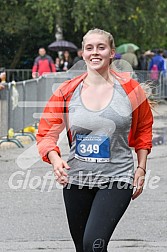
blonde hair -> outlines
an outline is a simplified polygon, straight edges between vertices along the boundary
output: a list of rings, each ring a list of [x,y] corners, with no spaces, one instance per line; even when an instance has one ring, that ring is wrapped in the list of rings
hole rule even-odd
[[[84,47],[84,45],[86,37],[91,34],[97,34],[104,35],[108,38],[111,49],[114,49],[115,47],[114,39],[112,35],[111,33],[110,35],[110,33],[100,29],[96,28],[90,30],[84,35],[82,43],[82,50]]]
[[[147,82],[141,83],[140,84],[140,85],[143,89],[147,98],[149,104],[151,108],[151,109],[155,111],[155,109],[154,109],[157,104],[158,104],[158,99],[157,101],[154,93],[153,95],[153,89],[155,86],[153,81],[149,80],[145,81]]]

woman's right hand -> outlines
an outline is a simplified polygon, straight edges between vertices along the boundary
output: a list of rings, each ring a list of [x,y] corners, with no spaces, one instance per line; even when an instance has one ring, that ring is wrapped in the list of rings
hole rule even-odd
[[[53,167],[54,172],[56,180],[60,183],[60,184],[65,185],[68,183],[67,172],[64,170],[69,170],[70,168],[66,161],[65,161],[60,157],[56,151],[50,151],[48,155],[48,157]]]

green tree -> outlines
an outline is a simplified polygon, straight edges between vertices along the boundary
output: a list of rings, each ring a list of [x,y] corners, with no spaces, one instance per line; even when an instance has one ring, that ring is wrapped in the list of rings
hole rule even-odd
[[[42,9],[41,3],[46,2],[41,0],[36,1],[16,0],[12,1],[6,0],[1,1],[2,8],[0,12],[0,28],[1,38],[0,43],[1,49],[0,66],[6,65],[6,68],[13,68],[21,66],[21,63],[23,68],[23,64],[20,60],[25,61],[29,60],[32,66],[32,60],[37,53],[38,48],[41,46],[47,46],[54,38],[54,34],[53,29],[54,23],[53,19],[54,19],[52,12],[48,19],[48,13],[45,15],[45,11],[52,9],[49,5]],[[54,1],[51,1],[53,5],[54,7]]]
[[[44,0],[0,0],[1,9],[0,12],[0,46],[1,50],[0,59],[0,65],[9,68],[30,68],[37,53],[39,47],[43,46],[47,48],[48,44],[55,40],[56,25],[58,24],[63,30],[64,39],[72,41],[80,48],[82,37],[88,29],[95,27],[107,30],[114,35],[116,46],[126,42],[132,42],[137,44],[143,50],[161,47],[167,49],[167,1],[151,0],[153,1],[143,0],[125,0],[76,0]],[[55,52],[49,52],[51,56],[55,57]]]

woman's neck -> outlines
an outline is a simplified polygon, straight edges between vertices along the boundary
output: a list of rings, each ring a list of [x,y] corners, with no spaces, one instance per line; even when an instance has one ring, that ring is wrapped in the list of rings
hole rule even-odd
[[[113,78],[109,70],[105,72],[102,73],[102,74],[96,71],[97,70],[93,71],[91,70],[90,72],[88,69],[88,74],[85,79],[85,83],[90,86],[91,85],[97,85],[112,84],[113,82]]]

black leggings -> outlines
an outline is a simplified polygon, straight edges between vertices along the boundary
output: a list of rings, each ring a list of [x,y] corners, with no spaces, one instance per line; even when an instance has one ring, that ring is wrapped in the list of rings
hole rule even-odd
[[[69,226],[70,232],[76,248],[76,252],[107,252],[107,246],[111,236],[117,224],[121,218],[128,206],[130,202],[133,190],[131,185],[123,182],[113,182],[112,187],[107,185],[105,189],[99,189],[97,186],[91,189],[85,186],[81,189],[76,185],[71,185],[66,186],[63,190],[65,204],[66,210]]]

